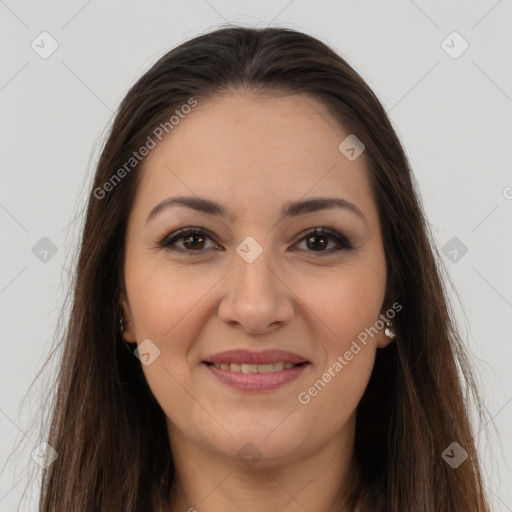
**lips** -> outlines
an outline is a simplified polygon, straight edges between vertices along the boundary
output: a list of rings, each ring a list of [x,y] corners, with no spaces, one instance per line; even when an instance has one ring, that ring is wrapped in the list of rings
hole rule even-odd
[[[239,391],[250,392],[262,392],[271,391],[291,383],[302,375],[307,369],[312,364],[301,356],[292,352],[276,349],[267,350],[258,352],[240,349],[235,349],[211,355],[202,362],[212,376],[222,383]]]
[[[244,363],[240,364],[236,363],[205,363],[211,365],[218,369],[238,373],[252,374],[257,373],[268,373],[291,369],[300,365],[289,362],[280,361],[275,363],[255,364],[248,364]]]
[[[236,365],[266,365],[283,363],[283,365],[289,363],[297,365],[309,362],[304,358],[297,354],[287,351],[276,349],[271,349],[259,352],[240,349],[232,349],[232,350],[221,352],[208,357],[203,361],[207,364],[212,364],[219,365],[223,364]]]

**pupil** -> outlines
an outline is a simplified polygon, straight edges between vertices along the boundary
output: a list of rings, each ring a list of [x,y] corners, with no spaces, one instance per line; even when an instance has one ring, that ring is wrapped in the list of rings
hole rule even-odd
[[[325,248],[326,246],[326,242],[325,244],[326,237],[321,235],[319,236],[312,236],[308,238],[308,241],[315,240],[313,239],[319,240],[317,239],[322,239],[324,242],[319,245],[317,243],[316,246],[318,248]],[[313,247],[311,247],[311,244],[308,244],[310,247],[310,248],[315,248],[315,244],[313,244],[312,243]]]
[[[188,235],[184,240],[184,244],[187,249],[193,248],[189,246],[192,245],[188,243],[191,239],[195,239],[200,238],[198,239],[204,240],[204,237],[200,235]]]

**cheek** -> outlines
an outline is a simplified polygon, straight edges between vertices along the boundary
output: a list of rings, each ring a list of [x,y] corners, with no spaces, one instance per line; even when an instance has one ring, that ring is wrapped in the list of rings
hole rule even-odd
[[[140,272],[139,278],[132,281],[134,296],[132,300],[132,309],[136,323],[137,339],[149,338],[157,344],[161,350],[172,351],[185,349],[185,343],[190,341],[201,327],[198,316],[204,308],[203,304],[208,300],[208,293],[212,291],[220,276],[213,272],[205,272],[198,269],[183,266],[178,268],[162,267],[153,267],[144,272]]]
[[[191,351],[206,321],[207,312],[205,308],[210,292],[219,278],[211,272],[203,272],[186,267],[154,266],[140,273],[138,281],[132,281],[134,293],[132,309],[137,323],[137,341],[148,338],[159,348],[160,354],[151,365],[142,365],[142,369],[151,391],[166,414],[170,418],[185,430],[190,430],[188,415],[194,408],[195,402],[191,393],[191,368],[193,356]]]
[[[316,338],[321,346],[321,355],[307,384],[301,391],[297,401],[307,410],[314,410],[315,424],[322,422],[334,432],[353,414],[366,388],[372,372],[376,349],[375,326],[380,314],[385,288],[385,275],[379,267],[361,266],[330,273],[325,279],[310,280],[308,288],[303,290],[303,296],[308,298],[307,307],[316,314],[312,316],[316,331]]]
[[[331,272],[323,277],[318,276],[304,281],[303,287],[296,292],[315,315],[318,320],[318,328],[331,341],[326,345],[329,350],[343,350],[366,329],[374,325],[379,318],[384,297],[385,287],[385,274],[375,271],[367,266],[360,266]]]

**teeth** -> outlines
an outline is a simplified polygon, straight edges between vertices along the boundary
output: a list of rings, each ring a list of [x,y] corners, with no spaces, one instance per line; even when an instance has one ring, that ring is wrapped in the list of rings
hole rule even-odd
[[[214,366],[219,369],[240,373],[241,372],[246,374],[251,373],[268,373],[272,372],[281,371],[284,369],[290,369],[298,365],[292,363],[286,362],[275,362],[277,363],[259,364],[242,364],[230,363],[232,364],[224,363],[213,363]]]
[[[270,364],[261,364],[257,365],[257,369],[258,373],[268,373],[274,371],[274,366],[271,362]]]

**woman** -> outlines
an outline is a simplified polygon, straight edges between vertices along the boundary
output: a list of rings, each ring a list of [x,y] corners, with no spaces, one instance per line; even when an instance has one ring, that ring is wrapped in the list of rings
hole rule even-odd
[[[360,76],[334,51],[310,36],[288,29],[224,28],[190,40],[164,55],[129,91],[119,109],[99,161],[87,211],[49,441],[59,457],[44,471],[40,512],[72,510],[117,511],[380,511],[449,512],[488,511],[464,398],[465,386],[477,393],[449,309],[439,268],[406,156],[381,104]]]

